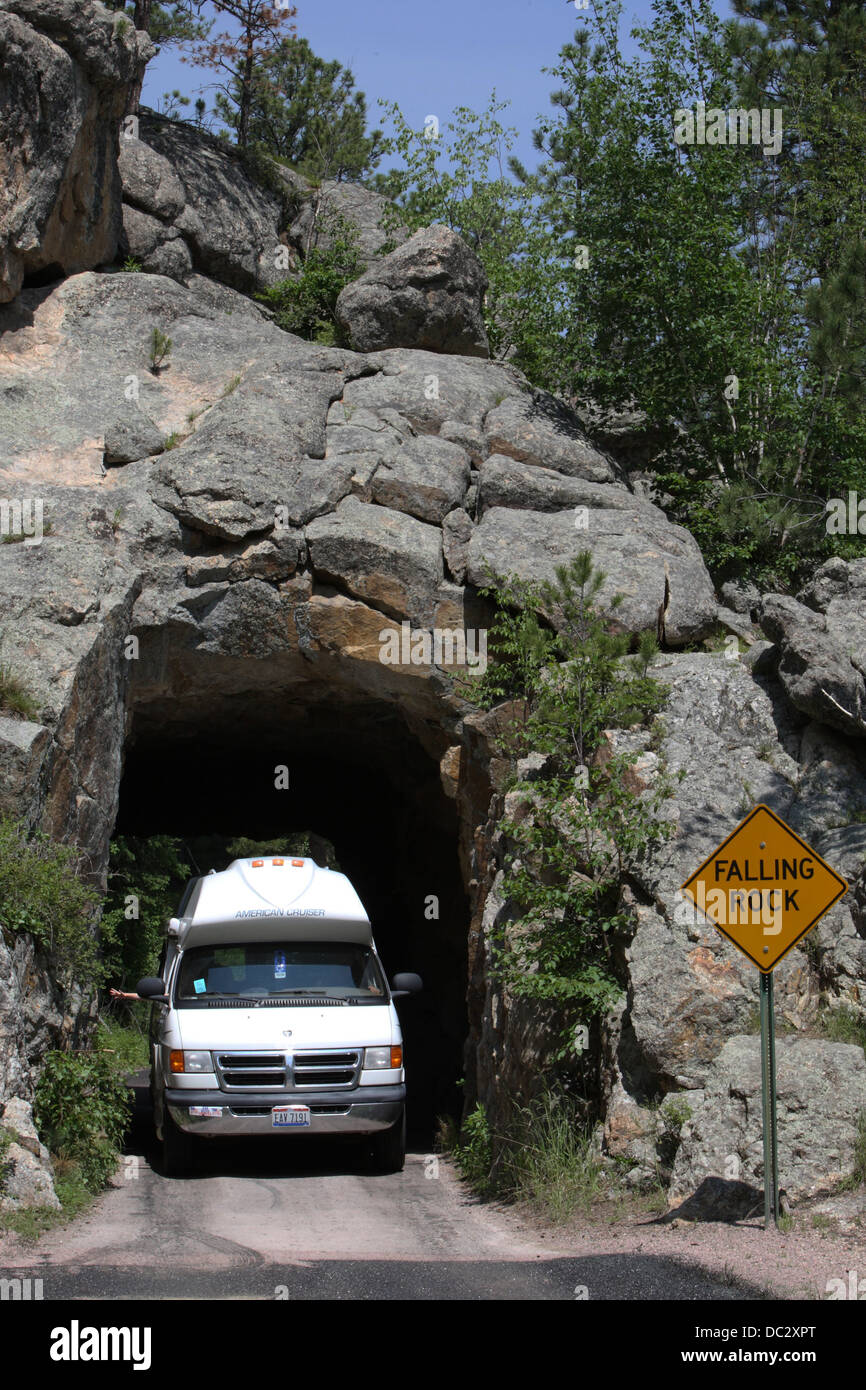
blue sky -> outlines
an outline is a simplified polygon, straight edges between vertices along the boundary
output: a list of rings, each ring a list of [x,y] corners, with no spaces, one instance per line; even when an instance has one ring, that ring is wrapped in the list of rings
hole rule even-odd
[[[426,0],[297,0],[296,30],[322,58],[337,59],[352,70],[358,88],[366,93],[371,126],[380,120],[377,97],[397,101],[411,126],[421,128],[427,115],[436,114],[443,124],[457,104],[483,110],[493,89],[512,103],[501,119],[521,132],[515,152],[530,165],[536,161],[530,138],[537,116],[549,110],[549,93],[555,81],[540,70],[555,64],[561,45],[586,23],[588,11],[577,10],[571,0]],[[156,107],[162,94],[177,88],[191,97],[213,76],[204,70],[181,64],[177,53],[170,50],[160,55],[147,69],[142,101]],[[624,29],[651,17],[650,0],[625,0]],[[728,0],[716,0],[719,13],[729,14]]]

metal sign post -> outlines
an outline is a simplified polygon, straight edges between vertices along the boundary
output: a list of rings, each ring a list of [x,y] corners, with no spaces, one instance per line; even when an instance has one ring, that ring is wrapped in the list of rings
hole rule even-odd
[[[779,1224],[779,1197],[776,1104],[775,1032],[774,1009],[774,984],[772,972],[760,974],[760,1013],[761,1035],[762,1085],[763,1146],[764,1156],[764,1219],[765,1229],[769,1229],[772,1220],[777,1228]]]
[[[693,902],[699,913],[760,970],[760,992],[765,1230],[780,1223],[777,1136],[773,969],[848,890],[847,882],[767,806],[760,804],[737,826],[680,889]]]

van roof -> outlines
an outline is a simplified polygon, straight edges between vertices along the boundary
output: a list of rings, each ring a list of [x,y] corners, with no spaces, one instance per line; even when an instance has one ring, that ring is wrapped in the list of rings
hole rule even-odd
[[[236,859],[225,870],[199,878],[182,902],[178,939],[182,948],[219,942],[288,940],[372,942],[371,924],[359,897],[346,875],[318,866],[313,859],[285,856]]]

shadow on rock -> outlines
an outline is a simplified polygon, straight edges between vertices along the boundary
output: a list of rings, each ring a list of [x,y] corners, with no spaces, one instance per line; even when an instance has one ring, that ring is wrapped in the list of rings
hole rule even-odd
[[[763,1211],[763,1192],[747,1183],[708,1176],[694,1193],[675,1208],[666,1213],[656,1224],[669,1224],[676,1219],[691,1221],[719,1222],[734,1222],[754,1217]]]

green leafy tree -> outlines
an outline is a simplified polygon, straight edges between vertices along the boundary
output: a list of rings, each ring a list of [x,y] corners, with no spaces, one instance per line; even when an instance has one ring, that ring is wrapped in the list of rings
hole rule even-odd
[[[295,36],[283,38],[277,47],[262,54],[254,65],[248,121],[248,140],[269,155],[276,157],[312,181],[360,179],[375,167],[382,155],[382,131],[375,130],[367,134],[367,111],[365,94],[354,90],[355,82],[352,72],[335,60],[326,61],[315,54],[306,40]],[[217,110],[229,128],[238,132],[240,119],[240,77],[233,81],[230,99],[220,92],[216,101]]]
[[[508,105],[497,101],[493,92],[485,112],[479,114],[466,107],[458,107],[442,129],[428,122],[420,131],[410,127],[397,104],[381,102],[392,130],[383,145],[383,153],[400,158],[399,166],[370,180],[372,186],[394,201],[396,208],[386,216],[386,229],[393,231],[401,223],[412,232],[433,224],[444,224],[460,235],[479,257],[489,281],[484,314],[493,354],[501,358],[511,353],[521,324],[524,338],[528,334],[527,306],[539,292],[541,282],[536,257],[539,248],[533,240],[529,192],[508,173],[507,161],[517,133],[514,128],[503,126],[498,118]]]
[[[486,708],[510,698],[512,715],[501,738],[502,751],[512,759],[532,752],[544,755],[543,769],[535,779],[515,784],[522,796],[520,810],[502,825],[507,844],[506,889],[517,922],[499,932],[496,955],[496,972],[513,994],[557,1005],[565,1019],[563,1048],[571,1045],[572,1022],[602,1011],[619,991],[614,961],[616,939],[628,930],[628,919],[619,904],[623,877],[632,863],[668,831],[658,812],[667,789],[664,779],[642,797],[630,772],[637,754],[611,751],[606,731],[645,723],[663,704],[664,690],[647,672],[655,651],[655,634],[642,634],[636,655],[628,656],[629,635],[611,631],[597,604],[604,579],[587,550],[557,569],[555,580],[538,584],[509,577],[503,586],[491,585],[482,591],[498,608],[490,636],[492,660],[475,685],[474,698]]]
[[[133,990],[138,979],[155,972],[162,944],[165,924],[174,913],[183,887],[191,873],[182,852],[180,841],[168,834],[144,837],[118,836],[111,842],[107,896],[101,920],[104,976],[115,987]]]
[[[830,548],[823,524],[824,499],[843,483],[865,482],[866,422],[846,409],[840,388],[853,374],[828,372],[809,342],[809,297],[823,268],[804,254],[826,186],[843,224],[854,226],[860,216],[841,206],[862,202],[862,185],[841,155],[828,171],[808,154],[817,139],[822,63],[777,66],[790,79],[782,129],[802,127],[792,152],[765,153],[761,143],[677,144],[675,112],[705,107],[737,112],[755,94],[745,79],[751,51],[703,0],[654,0],[652,22],[631,31],[639,50],[629,61],[622,56],[618,0],[598,0],[595,46],[583,30],[561,51],[551,113],[534,133],[543,162],[531,174],[514,162],[515,172],[533,192],[540,222],[545,293],[536,297],[538,320],[518,348],[517,359],[532,378],[584,408],[641,408],[660,443],[651,467],[680,518],[690,525],[718,577],[748,569],[759,582],[791,582]],[[854,300],[845,307],[856,357],[860,308]],[[783,98],[767,89],[763,93],[774,110]],[[833,190],[833,179],[844,172],[847,191]]]

